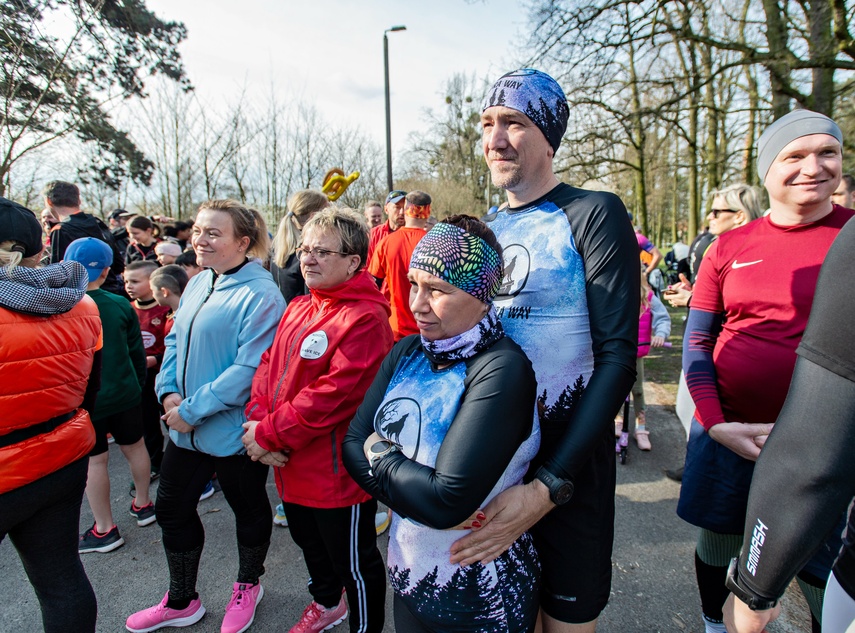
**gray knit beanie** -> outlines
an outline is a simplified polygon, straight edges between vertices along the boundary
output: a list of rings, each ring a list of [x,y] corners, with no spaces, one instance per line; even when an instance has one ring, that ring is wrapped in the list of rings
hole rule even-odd
[[[779,153],[792,141],[805,136],[816,134],[825,134],[830,135],[837,139],[842,145],[843,137],[841,130],[833,120],[823,114],[803,109],[799,109],[791,112],[778,119],[768,126],[761,136],[758,142],[757,168],[759,177],[764,181],[773,162]]]

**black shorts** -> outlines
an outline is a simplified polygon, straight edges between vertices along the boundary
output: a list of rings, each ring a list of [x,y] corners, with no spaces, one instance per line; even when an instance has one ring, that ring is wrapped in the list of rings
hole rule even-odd
[[[108,450],[108,442],[107,437],[108,433],[112,435],[116,443],[120,445],[131,445],[143,438],[143,420],[141,407],[138,405],[127,410],[92,421],[96,434],[96,443],[89,456],[94,456],[102,454]]]
[[[610,429],[595,449],[589,461],[574,478],[575,493],[567,504],[555,509],[538,522],[531,530],[542,566],[541,607],[546,614],[561,622],[579,624],[596,619],[605,607],[610,597],[615,508],[614,502],[616,475],[614,439]]]

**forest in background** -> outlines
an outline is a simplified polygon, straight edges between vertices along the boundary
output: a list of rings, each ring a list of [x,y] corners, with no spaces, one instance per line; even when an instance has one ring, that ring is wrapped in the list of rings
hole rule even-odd
[[[284,213],[288,196],[298,189],[321,186],[324,175],[332,167],[362,173],[339,201],[357,209],[368,199],[385,197],[385,149],[358,128],[338,127],[325,120],[309,101],[279,102],[272,85],[267,99],[250,99],[239,93],[212,106],[198,98],[177,49],[188,33],[182,23],[161,21],[141,0],[7,0],[0,5],[3,109],[0,113],[0,193],[39,209],[39,190],[45,181],[58,176],[80,183],[87,209],[103,214],[116,207],[184,218],[192,216],[201,200],[232,196],[260,209],[276,224]],[[708,207],[710,192],[737,181],[759,185],[754,166],[756,140],[768,122],[798,106],[827,113],[840,123],[848,142],[855,130],[855,41],[849,30],[854,4],[843,0],[789,2],[770,0],[591,0],[584,2],[533,0],[528,5],[528,39],[519,50],[519,65],[542,68],[557,78],[567,94],[572,119],[554,164],[560,179],[573,185],[612,190],[622,198],[644,232],[661,245],[696,235]],[[491,186],[480,143],[479,107],[490,78],[460,72],[451,73],[440,90],[446,97],[425,109],[423,130],[408,139],[406,152],[395,157],[396,187],[430,191],[439,215],[464,212],[480,215],[503,196]],[[852,142],[845,143],[845,165],[851,166]]]

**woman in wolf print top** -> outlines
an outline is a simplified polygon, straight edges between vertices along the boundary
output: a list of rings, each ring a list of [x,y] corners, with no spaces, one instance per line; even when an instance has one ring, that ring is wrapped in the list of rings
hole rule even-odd
[[[410,265],[410,304],[421,333],[401,340],[387,357],[356,416],[344,444],[344,463],[359,484],[394,510],[387,563],[395,600],[395,628],[400,631],[475,631],[520,632],[532,630],[537,612],[538,562],[529,534],[523,534],[506,552],[491,563],[460,567],[449,562],[451,544],[461,536],[457,529],[480,526],[478,508],[501,491],[520,482],[539,445],[539,429],[534,419],[536,386],[533,368],[521,348],[505,335],[492,304],[502,279],[501,248],[491,230],[470,216],[456,216],[436,225],[416,247]]]

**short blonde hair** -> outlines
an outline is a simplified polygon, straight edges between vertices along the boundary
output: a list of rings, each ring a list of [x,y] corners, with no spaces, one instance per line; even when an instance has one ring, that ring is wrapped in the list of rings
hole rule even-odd
[[[742,211],[745,215],[748,223],[763,216],[763,210],[761,207],[760,196],[757,190],[753,187],[746,184],[735,184],[710,193],[712,198],[719,197],[723,198],[730,209]]]
[[[324,209],[315,214],[303,227],[303,232],[311,229],[337,237],[341,243],[340,250],[347,255],[357,255],[361,258],[357,271],[365,266],[367,258],[369,235],[369,228],[363,215],[349,208],[332,206]]]

